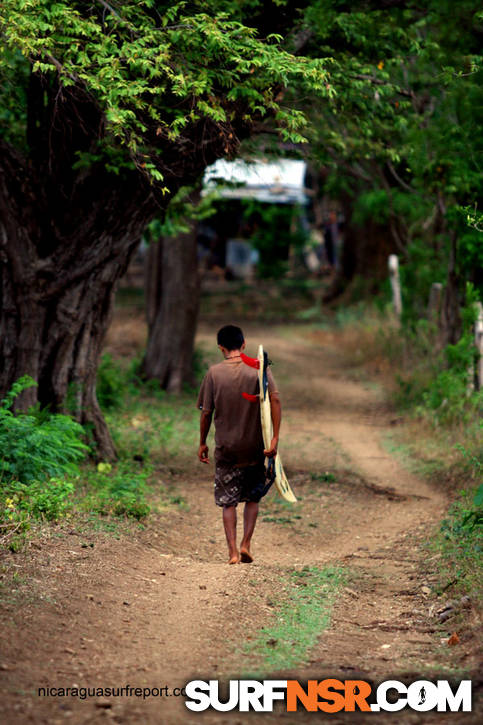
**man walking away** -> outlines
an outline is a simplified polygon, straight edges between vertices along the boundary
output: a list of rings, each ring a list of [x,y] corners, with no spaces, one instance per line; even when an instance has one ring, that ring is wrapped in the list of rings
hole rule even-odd
[[[209,463],[207,437],[214,413],[215,437],[215,503],[223,509],[223,521],[229,552],[229,564],[253,562],[250,545],[258,514],[260,500],[264,493],[266,481],[264,456],[273,457],[277,452],[281,419],[281,404],[271,371],[267,371],[273,430],[273,437],[269,449],[264,449],[260,417],[260,407],[257,403],[246,399],[242,393],[258,394],[258,371],[242,362],[242,354],[246,344],[240,327],[228,325],[219,330],[217,337],[218,346],[223,356],[223,361],[210,367],[202,383],[198,398],[198,406],[201,410],[199,460],[204,463]],[[236,507],[239,502],[245,502],[243,537],[238,551],[236,540]]]

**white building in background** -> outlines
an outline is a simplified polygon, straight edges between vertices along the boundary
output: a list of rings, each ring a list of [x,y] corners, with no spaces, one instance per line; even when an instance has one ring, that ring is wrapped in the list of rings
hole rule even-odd
[[[238,159],[231,161],[221,159],[206,169],[203,182],[203,194],[207,194],[216,189],[218,196],[223,199],[238,201],[251,199],[265,204],[281,204],[305,206],[310,202],[305,184],[307,165],[304,161],[293,159],[260,159],[249,161]],[[258,253],[246,239],[230,238],[226,240],[226,266],[236,278],[245,279],[252,277],[259,257]]]
[[[245,161],[241,159],[231,161],[220,159],[206,169],[203,182],[205,194],[217,187],[220,197],[230,199],[255,199],[260,202],[271,203],[306,205],[309,201],[305,181],[307,165],[303,160],[290,159]]]

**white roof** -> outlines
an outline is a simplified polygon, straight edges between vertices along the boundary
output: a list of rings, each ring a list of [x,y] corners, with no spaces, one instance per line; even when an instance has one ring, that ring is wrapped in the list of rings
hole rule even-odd
[[[205,194],[212,186],[217,186],[222,197],[235,199],[248,198],[254,198],[260,201],[274,203],[307,203],[304,185],[306,169],[306,163],[301,160],[288,159],[270,160],[258,160],[250,163],[240,159],[232,161],[220,159],[205,170],[204,181]],[[227,186],[223,186],[224,181]],[[238,186],[228,186],[234,184]]]

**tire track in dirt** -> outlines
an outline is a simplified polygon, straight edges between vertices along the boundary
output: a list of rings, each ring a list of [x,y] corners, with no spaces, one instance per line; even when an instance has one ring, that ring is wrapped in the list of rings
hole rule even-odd
[[[418,543],[441,515],[446,501],[442,494],[400,467],[381,445],[381,434],[390,429],[391,411],[380,392],[346,378],[347,361],[339,350],[309,340],[295,330],[249,328],[245,331],[254,348],[261,340],[275,361],[274,372],[281,391],[284,410],[281,451],[301,504],[293,510],[300,517],[282,525],[265,514],[277,506],[272,498],[264,504],[254,541],[255,564],[227,567],[220,513],[212,501],[212,471],[195,463],[175,485],[188,502],[189,511],[173,511],[151,522],[137,539],[97,537],[94,548],[83,549],[80,538],[64,529],[17,559],[19,569],[33,578],[29,597],[4,608],[2,619],[8,638],[2,658],[8,668],[1,671],[5,695],[0,705],[6,723],[100,723],[105,722],[154,724],[243,722],[243,714],[188,714],[180,698],[78,702],[36,698],[36,688],[43,685],[152,686],[181,686],[191,678],[223,677],[243,673],[244,659],[237,646],[267,623],[276,611],[274,604],[282,576],[293,567],[342,563],[353,573],[335,608],[332,626],[321,637],[307,664],[291,674],[302,680],[326,675],[384,677],[426,665],[433,668],[434,639],[428,627],[418,570],[420,558]],[[200,339],[207,350],[213,346],[213,332],[202,328]],[[331,484],[319,480],[327,469],[342,472]],[[275,717],[250,715],[250,723],[271,722]],[[194,461],[197,441],[186,442]],[[424,722],[409,714],[397,722]],[[276,717],[290,723],[293,717],[279,713]],[[346,720],[332,717],[332,724]]]

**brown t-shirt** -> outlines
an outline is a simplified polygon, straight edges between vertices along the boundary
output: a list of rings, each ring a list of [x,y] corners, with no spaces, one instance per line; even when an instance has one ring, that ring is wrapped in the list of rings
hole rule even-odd
[[[264,447],[260,419],[260,406],[258,400],[253,402],[245,399],[241,393],[258,394],[258,370],[247,365],[239,358],[231,358],[210,367],[202,383],[198,398],[198,407],[207,412],[214,412],[215,436],[215,463],[230,465],[245,465],[259,461],[263,456]],[[274,379],[269,368],[267,373],[269,394],[276,392]]]

